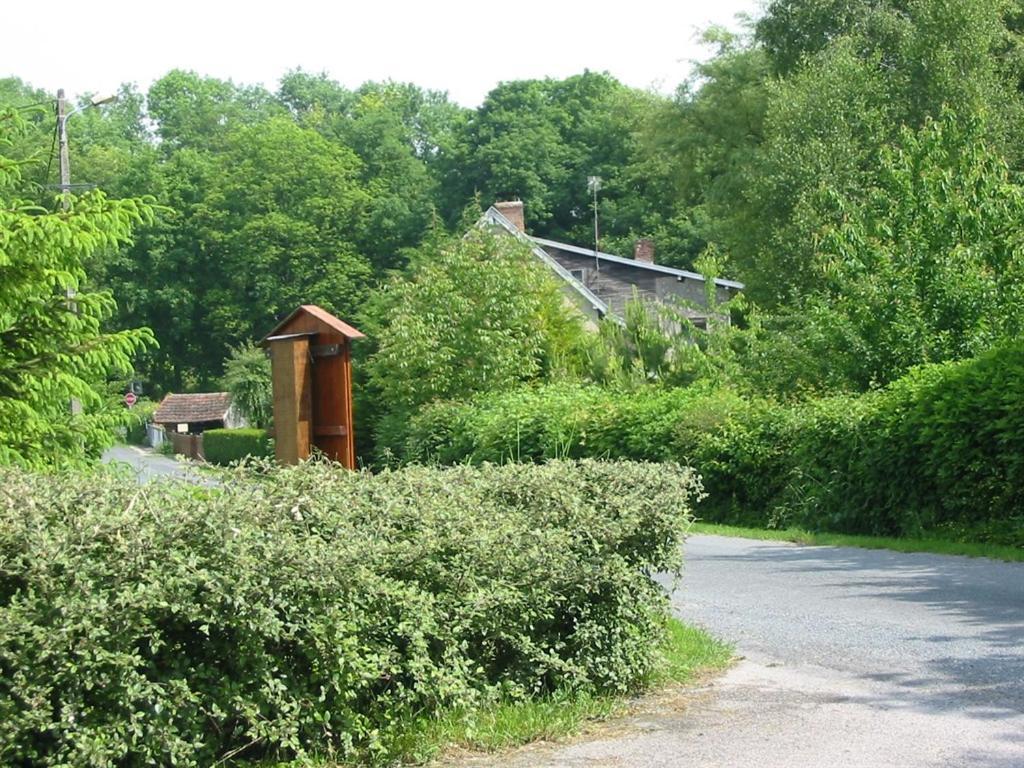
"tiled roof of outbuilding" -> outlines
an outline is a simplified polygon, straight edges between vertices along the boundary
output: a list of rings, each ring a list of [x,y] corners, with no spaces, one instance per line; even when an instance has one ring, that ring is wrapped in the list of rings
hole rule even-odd
[[[226,417],[232,401],[230,393],[224,392],[215,393],[169,394],[163,399],[153,416],[153,422],[160,424],[194,423],[222,420]]]

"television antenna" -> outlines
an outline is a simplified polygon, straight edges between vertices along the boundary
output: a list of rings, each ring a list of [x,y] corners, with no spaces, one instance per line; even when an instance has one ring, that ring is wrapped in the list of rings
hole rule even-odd
[[[593,197],[594,238],[595,265],[595,269],[599,271],[600,267],[598,254],[599,252],[599,230],[598,207],[598,193],[601,188],[602,180],[600,176],[587,176],[587,182],[588,192],[592,193]]]

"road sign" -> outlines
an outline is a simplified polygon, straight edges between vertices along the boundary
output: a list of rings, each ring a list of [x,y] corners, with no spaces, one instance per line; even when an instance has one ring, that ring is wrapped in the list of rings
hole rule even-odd
[[[134,393],[129,391],[124,396],[124,402],[129,408],[133,406],[137,401],[137,397]]]

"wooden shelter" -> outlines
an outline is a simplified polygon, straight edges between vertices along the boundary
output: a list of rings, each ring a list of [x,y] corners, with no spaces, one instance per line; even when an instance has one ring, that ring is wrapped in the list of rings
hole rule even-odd
[[[232,396],[226,392],[206,393],[169,394],[165,396],[152,416],[152,422],[160,425],[172,432],[198,434],[207,429],[216,428],[233,428],[244,426],[244,422],[232,404]]]
[[[272,369],[274,425],[276,455],[279,462],[291,465],[309,457],[314,446],[330,458],[351,469],[355,469],[355,457],[352,400],[351,341],[366,336],[316,305],[302,305],[281,322],[260,343],[270,349]]]

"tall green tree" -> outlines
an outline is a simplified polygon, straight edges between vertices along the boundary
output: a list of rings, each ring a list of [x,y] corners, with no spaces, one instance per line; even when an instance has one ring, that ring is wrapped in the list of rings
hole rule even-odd
[[[823,227],[836,224],[832,211],[817,206],[821,189],[839,189],[846,198],[864,193],[879,172],[883,150],[898,141],[903,125],[914,131],[946,109],[962,115],[985,112],[988,143],[1014,165],[1024,142],[1020,127],[1022,103],[1015,76],[1007,67],[1006,5],[1000,0],[909,0],[904,3],[871,3],[868,10],[830,15],[832,5],[814,0],[792,0],[770,5],[753,46],[762,46],[768,61],[781,76],[767,79],[762,134],[744,159],[739,184],[727,200],[707,209],[702,228],[705,238],[721,245],[752,296],[768,308],[784,306],[824,289],[824,278],[816,263],[815,236]],[[802,33],[786,23],[776,24],[775,12],[801,19],[808,26]],[[825,32],[814,31],[826,19],[832,26]],[[800,55],[778,53],[789,48],[800,49]],[[693,125],[679,123],[679,133]],[[774,56],[785,56],[783,65]]]
[[[167,207],[152,227],[140,233],[135,245],[108,259],[102,268],[103,280],[123,299],[122,324],[145,320],[154,330],[162,346],[146,360],[146,371],[156,389],[189,389],[216,386],[223,361],[230,349],[246,340],[260,337],[279,318],[301,303],[317,303],[348,318],[360,308],[372,279],[372,268],[364,253],[374,236],[369,214],[372,198],[362,180],[363,164],[352,150],[281,113],[257,124],[244,125],[217,138],[217,150],[187,146],[167,150],[151,182]]]
[[[17,196],[16,191],[25,173],[34,170],[30,162],[8,158],[2,154],[23,125],[16,112],[0,112],[0,462],[37,467],[79,463],[96,456],[112,439],[112,427],[122,420],[123,410],[105,401],[106,378],[129,376],[134,356],[155,341],[149,329],[104,332],[103,325],[116,309],[110,293],[90,289],[84,265],[99,251],[115,249],[129,241],[133,228],[152,219],[151,207],[137,200],[114,201],[97,191],[74,199],[69,211],[50,212]],[[70,405],[73,398],[81,404],[81,412],[72,414]],[[73,302],[67,299],[66,291],[76,292]]]
[[[710,242],[726,235],[717,229],[718,222],[736,215],[736,206],[751,182],[750,168],[764,139],[764,123],[769,101],[768,64],[762,47],[752,44],[749,35],[712,28],[705,33],[704,42],[715,47],[710,59],[695,64],[693,77],[679,86],[673,98],[657,105],[643,122],[643,156],[626,171],[646,179],[651,199],[655,201],[644,227],[658,245],[659,261],[682,267],[691,267]],[[744,223],[744,231],[753,225]]]
[[[508,389],[524,382],[556,376],[581,365],[585,342],[584,315],[568,305],[566,297],[549,272],[524,245],[509,237],[473,227],[464,237],[450,237],[439,233],[417,251],[406,273],[389,281],[366,315],[364,325],[377,348],[366,365],[373,410],[383,426],[380,432],[386,445],[389,433],[418,408],[435,400],[463,399],[480,392]]]
[[[360,180],[361,162],[351,150],[325,140],[321,135],[282,117],[232,133],[228,147],[214,158],[215,176],[204,200],[193,211],[199,227],[199,249],[206,259],[208,275],[214,277],[204,296],[211,351],[222,360],[228,344],[259,335],[301,303],[313,303],[350,318],[364,300],[372,272],[360,246],[373,236],[367,217],[370,196]]]
[[[272,370],[269,358],[265,350],[258,347],[250,340],[245,342],[234,348],[225,363],[222,387],[232,395],[232,402],[253,427],[269,427],[273,414]]]
[[[859,386],[890,382],[918,364],[971,357],[1024,330],[1024,239],[1019,228],[1024,216],[1024,188],[1010,179],[1005,161],[987,144],[984,121],[974,116],[961,117],[948,112],[941,120],[928,121],[918,133],[905,128],[898,146],[883,153],[881,172],[863,202],[828,196],[842,223],[823,232],[820,244],[828,291],[812,302],[823,322],[837,324],[849,342],[841,355]]]
[[[314,76],[301,72],[290,72],[282,81],[278,96],[304,126],[316,129],[328,139],[354,151],[362,161],[361,178],[370,195],[367,213],[367,225],[374,233],[363,245],[363,251],[378,271],[401,267],[404,262],[404,250],[420,243],[437,211],[439,187],[438,156],[453,144],[456,129],[464,120],[465,110],[450,102],[445,94],[425,90],[411,84],[368,82],[352,92],[322,75]]]
[[[158,313],[162,321],[156,333],[172,338],[176,363],[184,368],[176,383],[212,386],[229,349],[247,339],[259,338],[279,318],[302,303],[315,303],[350,318],[365,298],[372,270],[360,247],[370,235],[367,223],[368,195],[360,180],[361,163],[353,152],[286,118],[278,117],[256,126],[240,128],[226,137],[221,152],[179,151],[165,167],[173,213],[148,258],[153,270],[137,277],[148,282],[148,312]]]
[[[148,121],[145,95],[132,85],[124,85],[118,90],[115,100],[99,108],[84,109],[69,122],[69,143],[72,156],[72,181],[93,186],[114,197],[128,197],[144,195],[155,195],[160,191],[157,180],[161,152]],[[57,169],[54,163],[54,181]]]
[[[443,193],[448,214],[454,218],[475,195],[486,205],[500,199],[523,199],[529,230],[535,234],[584,243],[593,242],[592,201],[587,182],[589,175],[603,178],[599,206],[603,228],[608,236],[627,235],[638,226],[649,202],[643,195],[642,177],[626,171],[638,158],[638,127],[655,98],[624,86],[608,74],[588,72],[561,80],[548,79],[504,82],[490,92],[481,107],[468,120],[457,141],[444,155]]]
[[[147,95],[149,116],[156,122],[156,130],[168,152],[178,148],[218,149],[233,131],[260,122],[283,112],[283,108],[266,89],[259,86],[241,86],[234,83],[181,70],[173,70],[152,84]]]
[[[21,198],[42,202],[52,198],[52,194],[44,192],[43,186],[49,181],[46,177],[47,160],[56,150],[55,116],[56,98],[42,89],[35,88],[16,77],[0,78],[0,110],[11,111],[18,117],[18,130],[7,130],[5,134],[4,154],[10,160],[24,161],[31,159],[40,160],[39,164],[29,169],[17,179],[8,179],[9,183],[18,184],[16,192]],[[56,174],[56,161],[52,165]],[[48,157],[47,150],[52,153]]]

